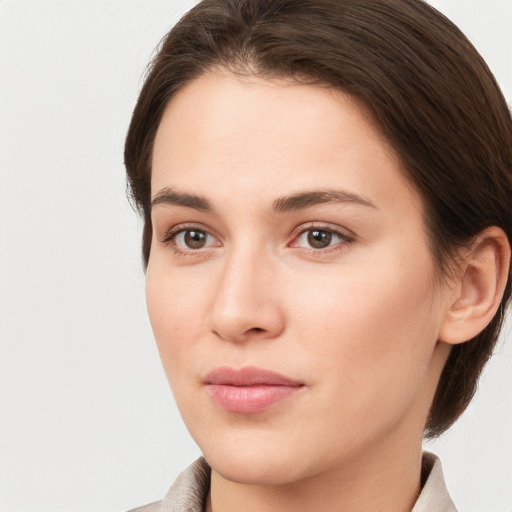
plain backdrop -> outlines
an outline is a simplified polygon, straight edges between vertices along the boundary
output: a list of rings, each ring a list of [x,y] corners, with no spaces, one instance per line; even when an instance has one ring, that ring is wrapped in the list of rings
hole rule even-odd
[[[146,65],[158,41],[194,2],[145,0],[101,1],[0,0],[0,249],[0,348],[0,509],[4,512],[118,512],[161,498],[176,475],[200,454],[180,420],[160,364],[146,313],[139,243],[141,224],[125,199],[123,140]],[[483,377],[474,403],[449,434],[427,447],[441,455],[449,489],[462,512],[512,512],[512,338],[509,327]],[[487,60],[511,102],[512,98],[512,0],[437,0],[431,2],[461,26]]]

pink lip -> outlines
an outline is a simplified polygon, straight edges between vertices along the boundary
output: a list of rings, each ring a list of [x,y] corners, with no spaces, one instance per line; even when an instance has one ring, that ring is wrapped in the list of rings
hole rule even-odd
[[[253,414],[262,412],[274,404],[294,394],[302,388],[303,384],[280,374],[255,367],[249,366],[237,370],[227,367],[220,367],[209,373],[205,379],[207,390],[213,401],[224,410],[245,414]]]

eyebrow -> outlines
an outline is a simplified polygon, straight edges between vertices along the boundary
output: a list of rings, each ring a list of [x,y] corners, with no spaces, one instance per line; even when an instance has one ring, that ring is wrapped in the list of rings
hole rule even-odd
[[[336,203],[351,203],[374,208],[377,208],[372,201],[358,194],[344,190],[334,189],[328,189],[324,190],[319,190],[300,192],[291,195],[278,198],[273,202],[272,209],[278,213],[284,213],[290,211],[306,209],[319,204]],[[205,198],[194,194],[184,193],[171,188],[167,187],[159,191],[154,197],[151,202],[151,207],[161,204],[177,205],[186,207],[213,214],[215,210],[210,202]]]
[[[273,209],[277,212],[281,213],[289,211],[305,209],[316,205],[330,203],[353,203],[373,208],[377,208],[372,201],[358,194],[344,190],[332,189],[301,192],[292,195],[276,199],[273,204]]]
[[[168,187],[166,187],[159,191],[154,197],[151,202],[151,207],[161,204],[175,205],[189,207],[200,211],[212,213],[214,212],[214,208],[208,200],[198,195],[185,193],[180,192]]]

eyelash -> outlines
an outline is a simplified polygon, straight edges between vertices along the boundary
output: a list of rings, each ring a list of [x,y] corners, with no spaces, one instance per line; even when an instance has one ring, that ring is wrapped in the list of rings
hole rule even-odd
[[[161,241],[161,244],[172,249],[173,253],[178,256],[189,257],[195,257],[204,255],[207,250],[212,249],[208,247],[205,249],[191,249],[187,250],[181,249],[173,242],[180,234],[188,232],[194,231],[206,234],[209,237],[215,238],[208,230],[200,225],[195,224],[185,225],[181,224],[168,230],[165,234]]]
[[[296,229],[292,235],[292,242],[288,244],[291,247],[298,247],[304,254],[320,256],[329,254],[344,249],[354,241],[355,237],[354,235],[345,233],[338,229],[328,225],[315,223],[314,222],[303,225]],[[320,249],[316,248],[304,248],[294,244],[304,235],[313,231],[323,232],[331,234],[334,237],[338,237],[341,241]]]
[[[292,242],[286,244],[290,247],[300,248],[303,254],[320,256],[344,249],[355,240],[355,236],[343,233],[339,230],[327,225],[311,223],[310,224],[302,225],[292,233]],[[180,224],[168,230],[161,240],[161,244],[170,247],[175,255],[186,257],[195,257],[203,255],[208,251],[212,249],[212,247],[185,250],[180,248],[173,242],[180,234],[193,231],[203,233],[208,237],[215,238],[208,230],[200,225],[195,224],[187,225]],[[307,248],[296,245],[297,241],[304,235],[313,231],[328,233],[334,237],[338,237],[341,241],[323,248]]]

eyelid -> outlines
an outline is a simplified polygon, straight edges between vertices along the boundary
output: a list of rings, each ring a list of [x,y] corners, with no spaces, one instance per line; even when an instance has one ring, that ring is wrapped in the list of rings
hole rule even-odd
[[[308,222],[310,223],[302,224],[296,228],[295,228],[291,236],[291,242],[288,243],[288,246],[303,250],[304,252],[318,254],[339,250],[339,245],[348,245],[356,240],[356,235],[351,231],[346,228],[343,228],[337,225],[320,222]],[[340,242],[322,249],[316,249],[312,248],[308,249],[297,245],[294,245],[300,237],[305,233],[313,230],[326,231],[339,236],[345,240],[344,242]]]
[[[329,231],[340,235],[349,239],[356,239],[356,234],[347,228],[334,224],[326,222],[318,221],[311,221],[309,222],[303,223],[296,227],[293,231],[291,236],[295,237],[305,232],[306,231],[315,229]]]
[[[181,223],[177,224],[166,230],[162,238],[160,238],[160,243],[165,246],[169,245],[179,234],[185,231],[192,231],[194,230],[203,232],[214,239],[220,242],[217,246],[221,245],[219,236],[213,233],[211,229],[200,223]],[[198,252],[202,249],[191,249],[188,251],[185,249],[179,249],[180,251],[185,252]],[[203,249],[206,250],[212,247],[207,247]]]

